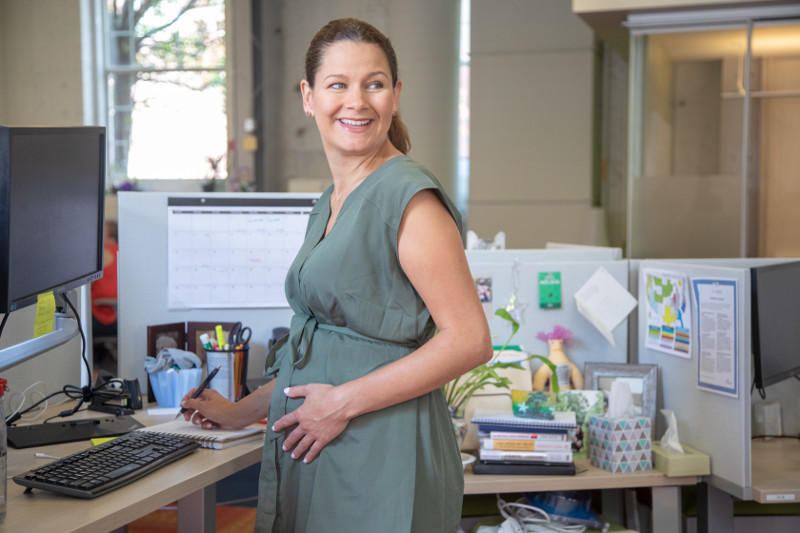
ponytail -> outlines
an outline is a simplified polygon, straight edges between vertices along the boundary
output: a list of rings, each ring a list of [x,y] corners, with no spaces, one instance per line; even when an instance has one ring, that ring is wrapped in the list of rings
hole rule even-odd
[[[399,112],[392,117],[392,121],[388,133],[388,137],[393,146],[405,155],[407,155],[411,148],[411,143],[407,128],[400,116]]]

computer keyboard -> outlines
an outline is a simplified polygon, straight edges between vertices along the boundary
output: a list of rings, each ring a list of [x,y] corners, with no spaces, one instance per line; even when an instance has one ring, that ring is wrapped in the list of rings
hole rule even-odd
[[[31,489],[36,488],[81,498],[93,498],[119,488],[193,452],[200,445],[192,440],[172,435],[154,432],[135,431],[102,444],[81,451],[24,473],[13,477],[13,482]]]

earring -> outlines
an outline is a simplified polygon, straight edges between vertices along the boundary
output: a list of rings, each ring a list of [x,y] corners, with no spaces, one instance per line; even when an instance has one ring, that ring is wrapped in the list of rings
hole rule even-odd
[[[394,111],[393,112],[393,116],[397,116],[397,110],[396,110]]]
[[[306,117],[311,117],[312,115],[310,111],[306,111],[305,113]]]

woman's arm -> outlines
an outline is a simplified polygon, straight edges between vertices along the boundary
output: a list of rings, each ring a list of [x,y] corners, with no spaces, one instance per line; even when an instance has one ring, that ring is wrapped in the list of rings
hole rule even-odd
[[[184,419],[207,429],[218,427],[224,429],[239,429],[261,420],[267,416],[271,397],[276,382],[272,380],[237,402],[230,401],[213,389],[205,389],[197,399],[192,399],[193,389],[181,400],[181,407],[188,409],[184,414]]]
[[[297,424],[287,437],[283,448],[293,450],[293,457],[311,461],[325,445],[343,431],[350,419],[365,413],[381,409],[428,393],[490,359],[492,352],[490,332],[466,259],[460,234],[454,220],[434,191],[426,190],[415,195],[406,208],[398,234],[398,252],[401,266],[428,308],[439,331],[430,341],[407,356],[363,377],[337,386],[313,384],[288,388],[285,392],[289,397],[305,397],[303,406],[274,422],[274,429],[278,431]]]

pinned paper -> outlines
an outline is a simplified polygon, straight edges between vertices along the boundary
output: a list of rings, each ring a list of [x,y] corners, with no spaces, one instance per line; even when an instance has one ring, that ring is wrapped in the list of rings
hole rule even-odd
[[[637,301],[605,268],[600,267],[575,295],[576,304],[579,312],[614,346],[613,330],[624,320],[637,305]]]
[[[52,292],[48,292],[43,294],[39,294],[37,300],[36,314],[34,330],[34,338],[36,338],[51,333],[53,330],[55,311],[55,300]]]

